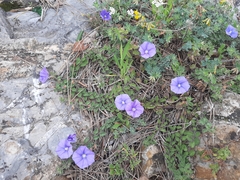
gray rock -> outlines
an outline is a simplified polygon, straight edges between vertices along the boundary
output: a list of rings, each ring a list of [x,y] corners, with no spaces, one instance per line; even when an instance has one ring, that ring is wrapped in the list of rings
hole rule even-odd
[[[0,8],[0,39],[9,39],[13,38],[14,35],[13,34],[12,28],[9,23],[6,19],[6,12]]]
[[[40,123],[36,123],[34,126],[33,130],[31,130],[31,132],[29,134],[29,140],[32,146],[35,146],[39,141],[39,137],[41,137],[42,138],[45,134],[47,130],[47,129],[46,125],[42,122],[38,122]]]
[[[70,134],[76,133],[75,128],[81,129],[80,136],[86,136],[89,125],[89,121],[84,121],[79,112],[73,111],[60,101],[61,95],[54,91],[55,83],[52,75],[61,75],[66,64],[71,55],[72,42],[75,41],[80,30],[88,30],[86,19],[83,15],[92,11],[93,6],[86,6],[93,1],[87,1],[84,5],[84,1],[74,0],[66,0],[63,4],[55,9],[49,8],[43,17],[42,22],[39,15],[30,11],[13,13],[0,11],[0,70],[0,141],[0,180],[16,180],[37,179],[48,180],[55,176],[57,166],[61,163],[55,152],[55,150],[60,140],[65,138]],[[39,81],[39,72],[43,67],[47,68],[51,76],[46,83],[42,84]]]
[[[37,13],[31,11],[19,12],[15,13],[9,12],[7,14],[7,19],[14,28],[13,35],[14,33],[14,39],[19,39],[21,43],[27,38],[35,39],[38,43],[47,44],[55,44],[62,45],[68,42],[72,42],[76,41],[76,37],[81,30],[88,30],[87,20],[85,16],[87,14],[94,11],[92,6],[93,0],[84,2],[85,1],[73,0],[67,0],[60,4],[56,2],[52,3],[52,7],[55,7],[56,9],[47,8],[45,12],[41,18]]]

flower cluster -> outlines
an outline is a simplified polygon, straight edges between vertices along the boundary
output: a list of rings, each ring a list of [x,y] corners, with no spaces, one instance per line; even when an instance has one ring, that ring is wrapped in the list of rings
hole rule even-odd
[[[157,7],[159,7],[163,5],[163,4],[167,4],[162,2],[164,1],[162,0],[153,0],[152,3],[154,5]]]
[[[134,12],[131,8],[130,10],[127,10],[127,14],[132,17],[134,16]]]
[[[134,18],[137,20],[139,20],[141,17],[142,16],[141,13],[136,10],[134,12]]]
[[[40,72],[39,75],[39,80],[41,83],[45,83],[48,79],[49,77],[49,73],[46,68],[45,66]]]
[[[144,109],[140,102],[137,100],[132,101],[130,97],[128,96],[130,95],[124,94],[120,94],[122,95],[118,95],[115,99],[115,104],[117,108],[117,109],[121,110],[125,110],[128,115],[134,118],[137,118],[138,117],[143,113]]]
[[[109,8],[110,14],[111,15],[112,15],[116,13],[116,10],[112,7]]]
[[[228,25],[228,26],[225,31],[227,35],[228,35],[232,38],[237,38],[238,34],[238,31],[236,30],[237,29],[232,26],[232,25]]]
[[[56,149],[56,152],[58,156],[62,159],[66,159],[70,157],[72,154],[72,158],[75,163],[79,168],[83,169],[89,166],[93,163],[95,162],[95,154],[85,146],[80,146],[77,150],[73,152],[72,146],[71,143],[75,143],[77,141],[76,134],[72,134],[67,137],[67,139],[65,139],[61,140]]]

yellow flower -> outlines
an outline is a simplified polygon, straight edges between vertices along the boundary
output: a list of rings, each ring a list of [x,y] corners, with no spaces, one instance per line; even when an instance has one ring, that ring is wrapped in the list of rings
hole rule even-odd
[[[139,25],[140,23],[141,27],[144,27],[142,28],[146,27],[146,18],[143,16],[141,16],[141,18],[138,23]]]
[[[155,27],[151,22],[150,23],[146,23],[146,26],[148,31],[153,28]]]
[[[211,22],[211,19],[210,18],[206,18],[206,19],[202,21],[206,23],[206,25],[210,26]]]
[[[225,3],[227,1],[225,0],[220,0],[219,2],[221,5]]]
[[[141,16],[141,12],[140,14],[136,9],[134,12],[134,17],[137,21]]]

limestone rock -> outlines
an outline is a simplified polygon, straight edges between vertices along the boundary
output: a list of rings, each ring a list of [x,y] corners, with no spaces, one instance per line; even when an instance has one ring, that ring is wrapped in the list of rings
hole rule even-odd
[[[0,8],[0,37],[1,41],[0,42],[5,39],[9,39],[13,38],[14,35],[13,34],[12,28],[9,23],[6,19],[6,12]]]
[[[156,174],[158,174],[161,172],[165,172],[166,170],[164,158],[163,154],[160,150],[156,145],[151,145],[143,149],[142,154],[143,161],[142,164],[143,174],[145,174],[141,177],[144,178],[144,175],[149,178]]]
[[[0,130],[0,180],[49,180],[56,175],[56,168],[61,163],[55,152],[56,147],[61,139],[66,138],[69,134],[76,133],[75,128],[83,130],[77,133],[82,137],[86,137],[89,122],[84,120],[79,112],[71,109],[60,100],[61,94],[55,92],[55,82],[52,75],[61,76],[69,58],[71,58],[72,43],[76,40],[78,33],[82,30],[88,31],[89,28],[83,15],[91,12],[93,1],[66,0],[65,2],[55,9],[49,7],[42,18],[36,13],[30,11],[18,12],[5,12],[0,9],[0,94],[0,121],[1,125]],[[51,76],[46,83],[42,84],[39,81],[39,72],[43,67],[47,68]],[[86,6],[87,3],[92,6]]]
[[[239,139],[240,135],[240,123],[239,119],[240,115],[240,95],[233,93],[229,92],[223,95],[223,99],[221,103],[217,102],[212,104],[209,104],[204,107],[205,113],[207,110],[214,110],[217,116],[214,116],[214,125],[215,129],[214,133],[206,133],[202,135],[200,140],[200,144],[197,148],[198,151],[202,151],[204,154],[195,158],[195,164],[196,162],[195,171],[196,171],[195,176],[196,180],[210,179],[214,177],[211,176],[212,171],[209,165],[214,163],[219,165],[220,169],[216,174],[216,179],[225,180],[233,179],[234,180],[240,180],[240,168],[240,155],[239,151],[240,147]],[[229,149],[230,153],[226,159],[227,160],[218,159],[216,154],[214,155],[213,148],[218,149],[225,148]],[[210,158],[206,158],[207,155]]]
[[[240,163],[240,142],[238,141],[236,142],[231,142],[229,145],[229,149],[231,152],[231,156],[233,160],[239,163]],[[238,167],[237,165],[233,165],[237,167],[234,169],[238,169],[237,168],[239,169],[240,168],[239,164]]]
[[[195,168],[195,180],[214,180],[214,177],[212,171],[209,167],[204,167],[200,165],[197,165]]]
[[[238,133],[240,130],[240,128],[235,125],[227,124],[225,121],[225,123],[221,121],[221,122],[218,123],[222,123],[217,125],[216,126],[216,133],[215,133],[217,138],[223,142],[224,143],[228,142],[235,139],[235,137]]]

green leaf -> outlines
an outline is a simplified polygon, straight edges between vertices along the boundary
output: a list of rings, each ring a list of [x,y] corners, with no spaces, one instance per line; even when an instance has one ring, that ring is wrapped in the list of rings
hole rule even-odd
[[[80,31],[77,37],[76,41],[78,41],[82,40],[82,38],[84,31]]]
[[[80,57],[76,58],[76,65],[79,65],[81,63],[81,59],[79,58]]]
[[[81,67],[85,67],[88,63],[89,62],[88,59],[86,59],[84,58],[80,65]]]
[[[183,45],[181,49],[178,50],[182,50],[189,51],[189,49],[192,49],[192,43],[193,42],[189,41]]]
[[[189,152],[189,156],[194,156],[195,155],[195,151],[194,150],[190,150]]]
[[[122,52],[121,55],[121,59],[125,59],[126,56],[130,49],[131,45],[131,40],[128,40],[127,44],[126,45],[123,50],[123,53],[122,50],[122,45],[121,43],[120,52]]]
[[[112,127],[112,129],[117,129],[122,125],[120,123],[116,122]]]
[[[31,10],[34,12],[35,12],[41,16],[42,12],[42,10],[41,6],[36,6],[38,7],[35,7]]]
[[[121,120],[124,119],[122,117],[122,113],[118,112],[120,113],[117,113],[117,117]]]

